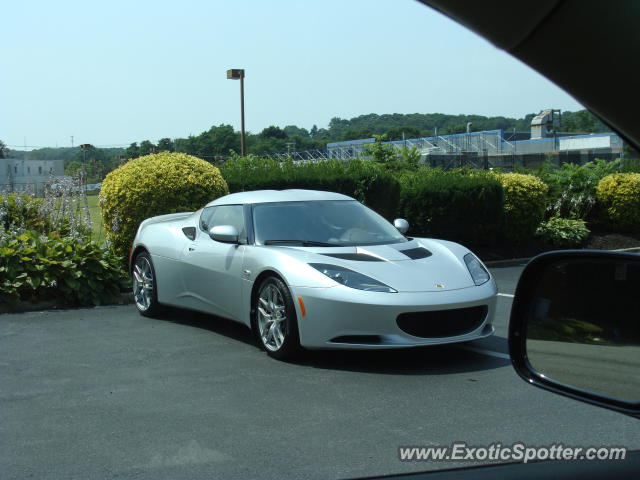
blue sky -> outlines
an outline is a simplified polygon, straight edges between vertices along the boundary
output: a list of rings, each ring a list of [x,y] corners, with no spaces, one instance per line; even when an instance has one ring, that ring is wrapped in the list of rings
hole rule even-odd
[[[0,35],[0,140],[12,145],[69,146],[73,135],[75,144],[88,143],[101,146],[124,145],[145,139],[184,137],[223,123],[239,128],[239,83],[225,78],[227,68],[245,68],[246,128],[255,133],[270,125],[326,126],[332,117],[348,118],[369,113],[462,113],[519,117],[546,108],[581,109],[578,103],[547,80],[451,20],[413,0],[260,0],[104,1],[23,1],[3,4],[3,24]]]

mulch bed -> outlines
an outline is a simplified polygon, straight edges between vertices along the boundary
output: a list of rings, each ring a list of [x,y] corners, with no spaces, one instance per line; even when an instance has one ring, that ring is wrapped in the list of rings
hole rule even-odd
[[[544,252],[559,249],[555,246],[536,239],[531,239],[530,241],[517,244],[486,246],[471,248],[483,261],[494,261],[518,258],[526,258],[534,256]],[[586,249],[613,250],[631,248],[640,248],[640,235],[611,233],[593,231],[587,241],[581,248]]]

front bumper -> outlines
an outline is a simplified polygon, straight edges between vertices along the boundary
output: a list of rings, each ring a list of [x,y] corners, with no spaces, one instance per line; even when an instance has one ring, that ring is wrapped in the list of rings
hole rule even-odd
[[[436,292],[414,292],[386,293],[362,291],[341,286],[325,288],[291,287],[297,311],[300,341],[304,347],[312,349],[334,348],[339,349],[379,349],[412,347],[462,342],[490,336],[494,331],[492,324],[495,312],[497,289],[495,283],[492,279],[484,285],[455,290]],[[411,335],[399,327],[396,319],[401,313],[428,312],[466,308],[486,305],[486,315],[477,322],[472,329],[449,336],[428,337]],[[297,297],[301,298],[305,305],[306,315],[302,316],[302,310]]]

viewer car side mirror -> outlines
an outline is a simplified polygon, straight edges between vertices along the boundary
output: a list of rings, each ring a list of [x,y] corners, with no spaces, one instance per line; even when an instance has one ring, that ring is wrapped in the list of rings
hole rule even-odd
[[[209,231],[209,235],[212,240],[220,242],[229,243],[238,243],[239,232],[235,226],[229,225],[221,225],[212,227]]]
[[[409,227],[409,223],[407,220],[400,218],[394,220],[393,224],[396,229],[402,234],[406,233],[408,231]]]
[[[640,290],[640,254],[597,251],[557,251],[540,255],[532,260],[523,271],[516,290],[509,326],[509,349],[514,368],[523,379],[535,386],[572,398],[640,418]]]

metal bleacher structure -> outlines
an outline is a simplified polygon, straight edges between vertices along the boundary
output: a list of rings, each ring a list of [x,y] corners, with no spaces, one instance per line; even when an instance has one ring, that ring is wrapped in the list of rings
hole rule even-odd
[[[464,158],[464,164],[478,168],[482,168],[483,157],[495,157],[506,154],[512,154],[514,145],[504,139],[502,130],[487,131],[417,138],[385,142],[399,149],[406,148],[415,148],[420,152],[422,163],[429,163],[433,166],[440,166],[447,168],[459,165],[461,158]],[[360,157],[365,153],[365,146],[376,140],[367,138],[367,141],[338,142],[327,145],[327,153],[329,158],[348,159]]]
[[[540,163],[550,156],[557,162],[564,161],[583,163],[597,158],[612,159],[622,155],[624,145],[620,137],[613,133],[582,134],[558,132],[559,126],[554,110],[544,110],[531,121],[531,132],[506,131],[501,129],[424,137],[384,142],[397,148],[415,148],[421,154],[420,162],[445,169],[459,167],[512,169],[518,166],[530,166]],[[376,142],[374,138],[328,143],[325,150],[293,151],[271,154],[270,157],[306,162],[320,161],[332,159],[347,160],[366,157],[366,145]]]

